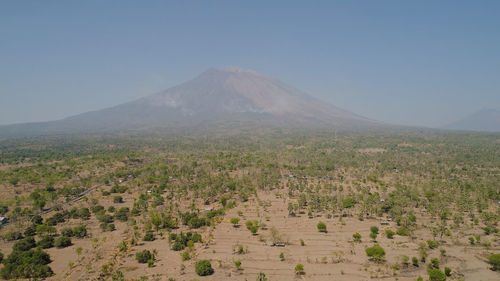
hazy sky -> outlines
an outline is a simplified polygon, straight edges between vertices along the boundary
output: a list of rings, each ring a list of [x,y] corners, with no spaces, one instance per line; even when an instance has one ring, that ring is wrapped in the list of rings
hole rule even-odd
[[[190,79],[210,67],[238,66],[269,74],[318,98],[365,116],[390,123],[432,126],[441,126],[485,107],[500,109],[500,1],[270,1],[122,1],[48,1],[1,0],[0,5],[0,124],[52,120],[129,101],[170,87]]]

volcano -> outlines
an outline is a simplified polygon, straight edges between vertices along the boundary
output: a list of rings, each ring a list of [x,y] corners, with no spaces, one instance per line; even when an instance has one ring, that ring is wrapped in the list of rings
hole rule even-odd
[[[209,128],[213,126],[241,127],[250,126],[268,126],[272,127],[358,129],[377,127],[380,123],[339,108],[312,97],[272,77],[250,70],[231,67],[223,69],[209,69],[193,79],[170,89],[141,98],[137,100],[101,110],[88,112],[56,121],[0,126],[0,135],[39,135],[73,133],[90,133],[135,130],[189,128]]]

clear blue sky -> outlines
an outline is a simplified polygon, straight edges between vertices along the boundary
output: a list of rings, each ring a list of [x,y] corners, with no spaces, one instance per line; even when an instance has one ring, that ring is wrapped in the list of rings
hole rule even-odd
[[[500,109],[500,1],[254,1],[46,1],[2,0],[0,4],[0,124],[52,120],[129,101],[170,87],[190,79],[210,67],[238,66],[269,74],[318,98],[365,116],[390,123],[432,126],[440,126],[485,107]]]

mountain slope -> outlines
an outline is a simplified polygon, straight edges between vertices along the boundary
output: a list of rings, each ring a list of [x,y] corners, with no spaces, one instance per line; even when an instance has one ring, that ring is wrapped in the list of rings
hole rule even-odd
[[[445,126],[446,129],[461,130],[481,131],[485,131],[500,132],[500,111],[493,109],[483,109],[468,116],[462,119]]]
[[[271,77],[253,71],[236,68],[209,69],[194,79],[164,91],[127,103],[101,110],[89,112],[56,121],[39,123],[20,124],[0,127],[0,135],[49,134],[57,134],[87,132],[99,132],[125,130],[135,130],[208,127],[213,126],[244,126],[329,127],[348,129],[368,128],[382,124],[327,104],[311,97],[292,87]]]

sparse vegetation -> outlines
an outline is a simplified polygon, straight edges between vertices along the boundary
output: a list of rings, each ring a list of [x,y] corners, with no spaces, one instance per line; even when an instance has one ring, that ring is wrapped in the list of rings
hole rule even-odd
[[[107,279],[126,280],[133,276],[147,275],[146,268],[161,263],[168,271],[168,276],[180,280],[196,271],[192,264],[200,257],[209,258],[218,272],[240,269],[240,273],[256,269],[247,261],[268,250],[270,265],[274,262],[314,264],[335,279],[339,276],[367,279],[389,275],[397,277],[402,272],[413,280],[428,274],[431,280],[441,280],[442,274],[449,279],[471,278],[470,274],[454,264],[458,247],[465,248],[460,259],[484,264],[482,271],[499,270],[498,254],[493,254],[498,247],[498,190],[500,158],[496,147],[497,135],[469,133],[451,136],[442,133],[390,134],[339,133],[335,142],[331,133],[286,133],[281,132],[247,137],[190,136],[190,142],[159,134],[157,138],[93,137],[76,136],[65,144],[62,138],[38,140],[41,148],[34,148],[27,139],[15,144],[6,140],[0,141],[0,158],[4,165],[0,171],[0,183],[7,187],[6,198],[0,201],[0,213],[11,221],[0,230],[4,245],[12,245],[12,253],[3,257],[2,275],[11,278],[41,278],[53,275],[51,267],[71,276],[75,269],[88,271],[91,279],[101,274]],[[372,264],[353,274],[351,267],[339,271],[347,260],[354,260],[356,264],[366,264],[359,252],[364,249],[370,261],[383,262],[388,248],[397,258],[387,258],[387,265]],[[164,254],[176,250],[184,266],[175,270]],[[71,204],[63,204],[95,186],[99,187]],[[119,267],[107,262],[108,253],[113,253],[116,261],[127,266]],[[76,258],[65,261],[59,253],[71,252]],[[324,254],[316,255],[312,250],[319,245],[324,248]],[[29,268],[19,258],[37,262]],[[53,262],[41,249],[50,249]],[[285,273],[292,279],[296,268]],[[41,208],[51,210],[37,216]],[[61,250],[75,243],[75,249]],[[88,264],[88,256],[98,262]],[[220,245],[233,245],[232,251]]]

